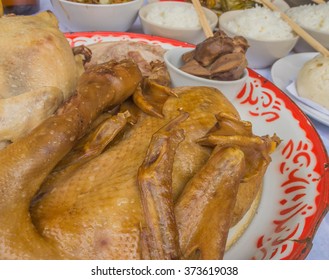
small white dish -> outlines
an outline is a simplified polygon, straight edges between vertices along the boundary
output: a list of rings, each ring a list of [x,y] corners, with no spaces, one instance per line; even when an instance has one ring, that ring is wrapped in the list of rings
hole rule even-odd
[[[271,76],[274,84],[278,87],[290,97],[305,113],[314,119],[325,125],[329,126],[329,116],[302,102],[287,90],[287,88],[290,84],[296,80],[298,73],[302,67],[306,62],[310,60],[318,54],[317,52],[309,52],[305,53],[299,53],[290,55],[280,59],[274,63],[271,69]]]
[[[205,86],[214,87],[220,90],[224,95],[229,96],[227,95],[234,96],[239,93],[245,84],[248,77],[248,72],[245,68],[243,77],[237,80],[232,81],[228,81],[212,80],[200,77],[195,76],[187,73],[179,69],[183,64],[182,55],[187,52],[193,50],[193,48],[174,48],[167,51],[164,56],[164,60],[171,78],[172,84],[173,87],[186,86]]]
[[[144,0],[133,0],[128,2],[113,4],[87,4],[62,0],[51,0],[55,15],[63,25],[71,31],[122,31],[120,32],[126,31],[131,27],[137,18],[139,9],[143,6]]]

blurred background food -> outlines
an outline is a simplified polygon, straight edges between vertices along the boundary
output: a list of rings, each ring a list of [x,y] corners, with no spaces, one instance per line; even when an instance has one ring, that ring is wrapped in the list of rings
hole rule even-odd
[[[38,0],[2,0],[3,8],[3,12],[6,14],[10,14],[12,13],[18,15],[30,15],[35,13],[39,11],[40,7],[40,1]],[[1,9],[2,11],[1,3],[0,6],[0,17],[2,13]]]
[[[220,14],[227,11],[234,10],[246,9],[254,7],[257,3],[255,1],[247,0],[200,0],[201,5],[213,10],[217,13]]]

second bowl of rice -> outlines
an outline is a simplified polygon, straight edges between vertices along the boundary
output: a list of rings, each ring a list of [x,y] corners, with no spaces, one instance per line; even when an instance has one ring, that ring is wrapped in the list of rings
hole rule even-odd
[[[308,33],[325,47],[329,49],[329,2],[322,4],[313,4],[303,5],[291,8],[286,11],[287,14]],[[307,42],[300,38],[297,43],[294,49],[297,52],[313,52],[315,51]]]
[[[195,44],[202,42],[206,38],[203,31],[196,12],[192,4],[191,3],[174,1],[161,1],[148,4],[142,7],[139,11],[139,15],[143,30],[145,34],[155,35]],[[203,8],[206,18],[213,31],[218,24],[218,16],[211,10],[204,7]]]
[[[222,14],[219,18],[219,27],[230,36],[242,36],[246,38],[249,44],[249,48],[246,54],[249,68],[265,68],[270,66],[277,60],[289,54],[296,44],[299,37],[295,34],[287,23],[280,18],[280,13],[271,11],[269,9],[257,6],[257,7],[245,10],[228,11]]]

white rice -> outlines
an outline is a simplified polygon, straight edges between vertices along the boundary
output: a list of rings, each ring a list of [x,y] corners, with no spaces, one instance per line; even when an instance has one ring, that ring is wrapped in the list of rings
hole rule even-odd
[[[318,4],[320,5],[313,4],[303,5],[289,9],[287,13],[295,22],[302,26],[319,31],[329,32],[329,3],[324,4]]]
[[[189,6],[165,7],[157,6],[151,7],[145,18],[150,21],[157,24],[168,27],[183,28],[200,28],[201,26],[196,12],[193,6]]]
[[[254,39],[265,40],[276,40],[293,38],[295,36],[291,28],[285,21],[281,19],[279,12],[274,12],[264,7],[257,6],[250,9],[244,10],[243,13],[227,23],[227,28],[232,32],[236,34]]]

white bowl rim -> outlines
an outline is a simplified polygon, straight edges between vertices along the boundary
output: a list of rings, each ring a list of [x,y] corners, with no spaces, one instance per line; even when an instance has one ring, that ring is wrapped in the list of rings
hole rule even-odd
[[[193,6],[193,4],[192,3],[176,1],[161,1],[157,2],[149,3],[141,7],[138,13],[140,18],[144,21],[155,26],[159,27],[163,29],[171,30],[175,31],[179,30],[184,31],[198,31],[202,29],[202,27],[201,26],[197,28],[190,28],[186,27],[178,28],[168,26],[164,26],[160,24],[147,20],[142,14],[145,10],[145,9],[151,7],[149,6],[164,5],[171,5],[175,3],[175,4],[189,6]],[[209,13],[214,15],[214,20],[216,17],[216,21],[210,22],[211,27],[215,27],[218,22],[218,18],[215,12],[205,7],[202,8],[206,10],[210,12]],[[212,21],[212,18],[211,18],[206,17],[211,21]]]
[[[142,2],[145,0],[131,0],[126,2],[120,3],[102,4],[98,4],[84,3],[74,2],[67,0],[56,0],[59,2],[65,2],[63,3],[75,6],[80,6],[97,7],[103,7],[116,6],[120,6],[129,5],[135,2]],[[53,1],[57,1],[55,0],[50,0]]]
[[[327,32],[322,30],[318,30],[304,25],[302,24],[297,24],[301,27],[307,31],[321,34],[322,35],[329,36],[329,32],[327,30]]]
[[[293,38],[279,39],[276,40],[272,39],[258,39],[243,35],[237,34],[235,35],[240,36],[242,36],[248,40],[252,40],[256,42],[264,43],[265,42],[272,43],[276,43],[294,41],[295,39],[296,43],[299,38],[299,37],[296,33],[292,33],[294,34],[294,36]],[[223,17],[221,20],[222,15],[230,13],[231,14],[235,14],[237,15],[243,12],[243,10],[231,10],[233,11],[228,11],[219,16],[219,28],[220,30],[221,23],[223,19]],[[230,29],[226,27],[228,26],[224,26],[228,29]],[[233,33],[235,32],[231,31],[229,31]]]
[[[197,81],[201,81],[205,82],[205,81],[211,85],[215,86],[220,84],[225,85],[227,85],[232,84],[232,85],[241,83],[243,81],[249,76],[247,68],[245,70],[244,68],[244,73],[242,77],[239,79],[231,81],[213,80],[196,76],[193,75],[185,72],[181,70],[173,64],[168,60],[168,53],[178,49],[183,49],[187,51],[191,51],[195,48],[181,48],[177,47],[179,48],[175,48],[167,50],[164,55],[164,60],[166,64],[170,65],[173,70],[186,77],[189,78],[193,79]]]
[[[324,31],[322,30],[318,30],[311,27],[305,26],[304,24],[300,23],[298,23],[298,25],[307,31],[309,31],[322,34],[325,35],[327,35],[328,37],[329,33],[329,32]],[[298,8],[298,6],[294,7],[292,7],[288,9],[288,10],[296,8]]]

